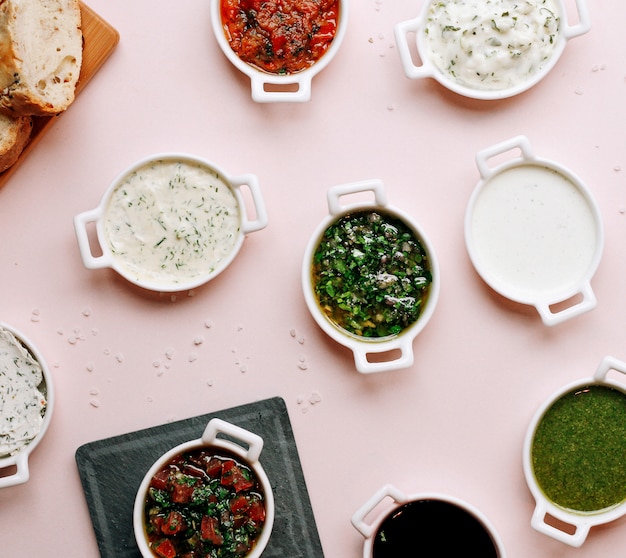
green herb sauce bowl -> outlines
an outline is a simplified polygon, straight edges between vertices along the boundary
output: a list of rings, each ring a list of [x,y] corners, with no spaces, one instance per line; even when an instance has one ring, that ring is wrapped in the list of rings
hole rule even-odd
[[[534,529],[572,547],[579,547],[585,542],[591,527],[611,522],[626,514],[626,385],[607,377],[612,370],[626,375],[626,363],[606,355],[602,360],[591,378],[576,381],[561,388],[538,409],[531,421],[524,441],[523,465],[526,482],[537,504],[530,522]]]
[[[304,253],[302,268],[302,290],[310,313],[321,329],[334,340],[352,351],[358,372],[365,374],[408,368],[414,363],[413,341],[431,319],[438,300],[440,281],[438,262],[433,248],[425,233],[410,216],[388,204],[383,182],[373,179],[331,187],[327,192],[328,214],[312,235]]]

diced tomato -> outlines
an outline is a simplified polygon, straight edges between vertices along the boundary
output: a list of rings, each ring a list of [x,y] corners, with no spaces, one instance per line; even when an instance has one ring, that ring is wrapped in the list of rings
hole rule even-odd
[[[223,537],[218,530],[219,524],[216,518],[204,515],[202,518],[201,523],[201,538],[210,542],[217,546],[222,545],[224,541]]]
[[[185,521],[183,517],[179,512],[175,511],[171,511],[161,524],[161,532],[166,535],[175,535],[186,528]]]
[[[254,482],[246,478],[237,464],[233,460],[229,460],[223,463],[221,482],[223,486],[232,486],[235,490],[237,492],[248,489],[254,486]]]
[[[272,50],[275,54],[280,55],[282,52],[287,42],[286,36],[282,34],[275,34],[271,36]]]
[[[161,470],[154,475],[151,480],[150,486],[155,488],[159,490],[165,490],[168,486],[170,472],[168,468]]]
[[[152,548],[157,555],[162,558],[175,558],[177,553],[175,548],[172,542],[168,539],[165,539],[154,544]]]
[[[245,496],[241,495],[232,499],[230,503],[230,508],[234,515],[241,514],[245,512],[248,508],[250,504],[248,498]]]
[[[211,458],[208,463],[206,467],[206,473],[212,478],[220,478],[222,473],[222,461],[217,458]]]
[[[177,483],[179,482],[173,484],[171,496],[173,502],[178,503],[189,503],[192,499],[195,486],[184,483]]]
[[[265,521],[266,513],[265,507],[263,503],[259,500],[255,500],[251,502],[248,512],[249,519],[257,524],[261,524]]]

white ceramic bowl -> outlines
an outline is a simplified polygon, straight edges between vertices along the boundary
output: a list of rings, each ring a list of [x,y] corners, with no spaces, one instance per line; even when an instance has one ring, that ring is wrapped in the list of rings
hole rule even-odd
[[[565,508],[556,504],[548,498],[539,485],[535,476],[532,459],[532,450],[537,430],[545,415],[554,405],[558,401],[567,394],[580,388],[596,385],[606,386],[622,392],[626,398],[626,386],[607,377],[607,374],[613,370],[626,375],[626,364],[612,357],[607,356],[602,360],[593,377],[580,380],[571,383],[558,390],[539,408],[531,420],[525,437],[523,451],[523,467],[527,484],[536,502],[536,506],[531,521],[532,527],[538,531],[559,541],[574,547],[579,547],[585,542],[591,527],[611,522],[626,514],[626,501],[614,506],[591,512],[582,512]],[[612,425],[608,423],[605,428],[610,429]],[[550,521],[549,516],[559,521]]]
[[[8,470],[7,474],[0,477],[0,488],[17,485],[27,482],[30,476],[28,459],[30,455],[42,440],[48,429],[53,413],[55,399],[54,388],[50,371],[44,359],[33,343],[24,335],[7,324],[0,323],[0,328],[9,332],[31,355],[41,365],[43,376],[43,382],[40,388],[46,399],[46,406],[39,432],[30,442],[14,454],[6,456],[0,456],[0,470]]]
[[[470,197],[465,216],[465,241],[470,258],[478,273],[489,286],[504,297],[519,303],[535,306],[545,325],[551,326],[593,309],[597,301],[589,283],[599,264],[603,250],[604,238],[601,214],[591,194],[582,181],[570,171],[557,163],[536,157],[527,138],[519,136],[495,145],[478,153],[476,159],[481,178]],[[490,163],[499,156],[510,156],[519,151],[520,155],[492,167]]]
[[[413,363],[414,359],[412,344],[415,338],[427,324],[434,312],[438,299],[440,284],[439,267],[435,252],[426,234],[410,216],[388,204],[383,184],[378,180],[367,180],[333,187],[327,193],[329,214],[320,224],[311,237],[305,251],[302,267],[302,283],[305,300],[309,310],[317,323],[324,332],[337,342],[352,350],[357,370],[362,373],[380,372],[410,367]],[[429,263],[432,280],[426,302],[418,319],[397,335],[379,338],[370,338],[355,335],[339,327],[327,317],[320,307],[314,288],[312,273],[313,256],[326,230],[345,215],[362,210],[378,210],[400,220],[409,228],[425,250]],[[374,200],[343,203],[348,196],[372,192]]]
[[[392,485],[384,485],[358,510],[354,514],[351,519],[352,524],[365,538],[363,558],[372,558],[376,538],[387,520],[402,512],[403,506],[414,504],[431,503],[445,504],[447,509],[456,509],[455,517],[464,517],[471,516],[473,528],[482,528],[482,532],[475,541],[480,541],[480,549],[466,546],[464,554],[481,556],[481,558],[488,558],[488,556],[477,552],[486,550],[484,546],[487,539],[484,534],[490,538],[496,558],[505,558],[506,554],[501,538],[491,523],[484,514],[473,506],[457,498],[439,493],[421,493],[408,496]],[[420,533],[420,528],[425,528],[416,521],[411,527],[410,538],[414,540],[414,548],[410,555],[419,555],[422,548],[428,549],[430,543],[435,545],[436,541],[428,540],[428,532]],[[450,521],[441,526],[448,533],[451,538],[463,536],[464,531],[461,526]],[[463,543],[468,544],[467,538]],[[406,520],[406,524],[413,523]]]
[[[231,176],[211,162],[199,157],[182,153],[162,153],[147,157],[137,162],[116,177],[105,192],[99,207],[76,215],[74,222],[78,245],[83,262],[88,269],[111,268],[129,281],[143,288],[159,292],[179,292],[195,288],[211,280],[224,271],[237,255],[247,234],[264,228],[267,224],[267,215],[257,178],[251,174]],[[161,258],[168,258],[167,267],[147,258],[138,264],[128,261],[123,250],[116,251],[111,237],[116,227],[123,231],[129,221],[133,227],[132,233],[123,242],[136,252],[141,238],[145,253],[152,251]],[[203,196],[194,201],[192,209],[187,210],[177,189],[172,197],[164,186],[173,177],[173,165],[180,165],[184,172],[195,173],[190,185],[196,186],[194,196]],[[88,227],[94,221],[101,254],[94,255],[90,242]],[[166,244],[177,249],[182,266],[167,257],[170,252],[164,251]],[[126,188],[133,199],[128,209],[113,200],[124,199]],[[162,174],[139,181],[148,172],[163,167]],[[247,187],[253,207],[247,208],[242,192]],[[214,234],[218,238],[211,240],[196,234],[198,229],[203,229],[205,235]],[[190,261],[194,267],[193,273],[184,271]],[[131,207],[142,209],[138,213],[126,214]],[[222,197],[216,201],[210,198],[218,195]]]
[[[272,531],[275,512],[274,496],[270,482],[259,460],[263,447],[263,439],[257,435],[231,423],[218,419],[211,419],[208,424],[201,438],[178,445],[161,456],[147,472],[137,492],[133,512],[133,524],[136,541],[142,556],[146,558],[154,558],[155,554],[150,549],[147,541],[144,524],[144,508],[149,486],[152,478],[159,470],[177,456],[185,452],[199,449],[214,450],[216,455],[225,453],[234,455],[238,461],[248,466],[256,476],[263,490],[266,516],[263,528],[252,550],[245,558],[259,558],[268,544]]]
[[[296,73],[281,75],[265,72],[243,61],[232,49],[225,35],[222,23],[220,8],[221,0],[211,0],[211,16],[214,33],[220,48],[231,63],[251,80],[252,98],[255,102],[263,103],[272,102],[305,102],[311,99],[311,84],[313,77],[326,67],[334,57],[342,44],[346,32],[348,20],[349,0],[339,0],[339,18],[335,36],[328,49],[318,61],[306,69]]]
[[[556,64],[562,53],[568,40],[588,32],[591,26],[585,0],[575,0],[577,12],[571,19],[578,22],[570,26],[566,6],[563,0],[554,0],[560,13],[560,23],[556,40],[552,44],[552,53],[539,69],[525,78],[500,88],[482,88],[475,84],[462,83],[453,75],[440,69],[432,59],[427,44],[427,37],[425,31],[429,23],[429,11],[434,4],[439,4],[439,0],[426,0],[420,15],[416,18],[399,23],[394,28],[397,45],[402,65],[407,77],[412,79],[423,78],[432,78],[448,89],[462,96],[482,100],[492,100],[508,98],[519,94],[534,86],[546,76]],[[415,38],[416,42],[418,60],[416,60],[408,41]],[[510,64],[515,69],[524,59],[523,55]],[[502,10],[510,10],[512,5],[503,6]],[[496,25],[495,20],[491,18],[491,24]],[[525,39],[521,35],[520,42]],[[475,52],[472,58],[477,58]]]

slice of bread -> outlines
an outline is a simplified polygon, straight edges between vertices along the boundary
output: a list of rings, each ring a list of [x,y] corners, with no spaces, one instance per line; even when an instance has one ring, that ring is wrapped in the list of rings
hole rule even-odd
[[[78,0],[0,0],[0,111],[6,114],[48,116],[63,112],[73,101],[82,63],[82,39],[80,6]]]
[[[14,164],[28,142],[31,135],[33,123],[31,116],[20,116],[16,117],[0,114],[0,172],[3,172]]]

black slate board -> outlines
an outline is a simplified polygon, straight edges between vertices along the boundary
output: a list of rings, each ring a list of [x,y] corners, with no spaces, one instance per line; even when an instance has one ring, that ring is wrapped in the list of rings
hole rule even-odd
[[[324,558],[291,425],[284,400],[278,397],[269,399],[85,444],[76,450],[76,462],[102,558],[141,558],[134,536],[132,518],[135,494],[145,474],[157,458],[177,444],[200,438],[209,420],[218,417],[260,435],[265,440],[260,460],[273,488],[276,508],[274,525],[271,537],[262,558]]]

